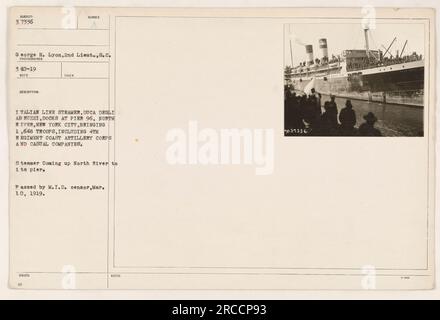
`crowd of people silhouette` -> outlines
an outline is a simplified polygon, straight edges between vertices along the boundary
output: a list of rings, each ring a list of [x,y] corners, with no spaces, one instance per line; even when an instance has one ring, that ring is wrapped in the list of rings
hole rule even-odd
[[[285,88],[285,136],[309,135],[314,136],[382,136],[381,131],[374,127],[377,120],[376,115],[370,112],[363,116],[365,122],[361,124],[357,129],[356,124],[356,115],[355,111],[350,100],[346,100],[345,107],[338,112],[338,107],[335,101],[335,96],[330,95],[330,101],[325,101],[322,107],[321,100],[321,94],[312,89],[310,94],[298,95],[287,86]]]

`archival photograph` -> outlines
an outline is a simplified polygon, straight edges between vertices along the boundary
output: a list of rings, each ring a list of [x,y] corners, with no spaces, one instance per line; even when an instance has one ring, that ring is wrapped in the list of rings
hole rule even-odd
[[[366,24],[360,20],[344,23],[300,23],[284,24],[284,136],[364,136],[368,137],[393,136],[424,136],[424,105],[425,39],[424,24],[399,22]]]

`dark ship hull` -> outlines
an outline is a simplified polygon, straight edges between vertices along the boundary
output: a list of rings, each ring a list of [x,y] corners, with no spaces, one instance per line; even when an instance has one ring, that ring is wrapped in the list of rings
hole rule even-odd
[[[399,64],[395,64],[360,70],[323,75],[322,73],[318,75],[311,73],[307,75],[292,77],[291,82],[296,90],[308,92],[312,87],[318,92],[329,95],[332,94],[340,97],[385,103],[398,104],[423,107],[424,95],[424,65],[423,60]]]

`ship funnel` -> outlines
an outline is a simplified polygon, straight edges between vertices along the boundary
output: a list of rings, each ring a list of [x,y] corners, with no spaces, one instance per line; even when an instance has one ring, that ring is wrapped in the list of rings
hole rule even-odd
[[[319,39],[319,46],[321,50],[322,54],[322,59],[328,59],[328,55],[327,40],[326,38],[323,38]]]
[[[314,63],[313,48],[313,46],[311,45],[307,45],[305,46],[307,57],[307,65],[310,65]]]

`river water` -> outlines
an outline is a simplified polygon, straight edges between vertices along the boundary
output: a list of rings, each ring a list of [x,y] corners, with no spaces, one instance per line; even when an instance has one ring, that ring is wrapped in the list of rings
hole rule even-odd
[[[363,116],[372,111],[378,119],[375,127],[380,130],[383,136],[423,136],[423,132],[424,128],[423,123],[424,108],[391,104],[384,104],[375,102],[371,102],[359,100],[351,100],[357,119],[356,126],[357,127],[364,122]],[[337,97],[336,100],[338,112],[345,107],[345,103],[347,99]],[[321,103],[323,106],[325,101],[330,100],[330,97],[326,95],[322,95]]]

